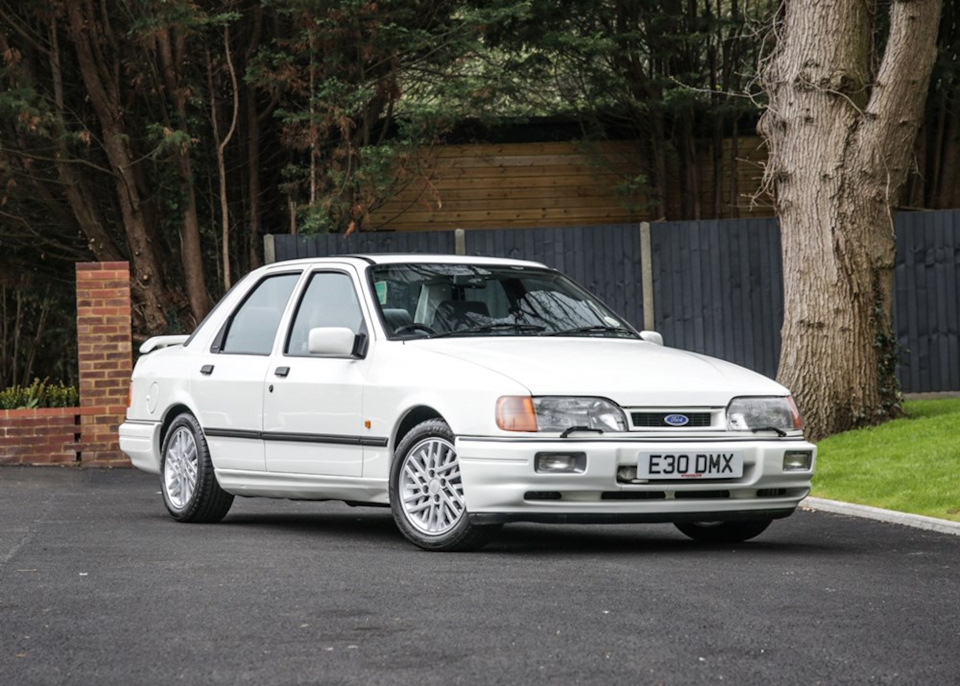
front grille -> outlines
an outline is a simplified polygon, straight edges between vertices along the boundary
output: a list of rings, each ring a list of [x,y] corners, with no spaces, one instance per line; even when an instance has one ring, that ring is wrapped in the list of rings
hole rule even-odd
[[[631,415],[633,425],[638,428],[662,428],[666,429],[675,428],[698,428],[709,427],[711,424],[711,412],[633,412]],[[669,423],[665,420],[669,416],[679,416],[685,416],[689,421],[681,426]]]

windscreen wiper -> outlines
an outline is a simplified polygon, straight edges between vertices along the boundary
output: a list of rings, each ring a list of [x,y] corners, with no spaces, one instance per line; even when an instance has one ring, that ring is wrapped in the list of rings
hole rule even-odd
[[[492,323],[463,328],[429,335],[427,337],[432,339],[445,337],[483,333],[508,330],[512,330],[518,332],[541,332],[546,328],[540,325],[517,323]]]
[[[600,333],[611,332],[633,335],[633,332],[625,328],[617,326],[601,325],[590,325],[561,330],[544,334],[544,336],[552,336],[575,335],[581,333],[592,333],[596,332]]]

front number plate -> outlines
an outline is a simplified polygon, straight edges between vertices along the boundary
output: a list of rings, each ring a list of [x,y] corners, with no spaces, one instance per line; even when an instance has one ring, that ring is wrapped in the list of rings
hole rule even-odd
[[[721,452],[674,452],[640,453],[638,459],[638,478],[651,480],[664,479],[717,479],[740,478],[743,474],[744,457],[742,451],[725,451]]]

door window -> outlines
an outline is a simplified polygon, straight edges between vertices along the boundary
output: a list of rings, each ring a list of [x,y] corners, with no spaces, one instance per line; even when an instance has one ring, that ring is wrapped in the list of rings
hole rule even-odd
[[[363,331],[363,319],[359,302],[352,279],[346,274],[338,272],[319,272],[313,274],[296,312],[285,352],[292,355],[308,355],[308,339],[310,329],[321,327],[341,327],[350,329],[355,335]]]
[[[279,323],[294,287],[300,275],[296,273],[288,273],[266,278],[258,284],[235,312],[229,324],[226,335],[220,348],[220,352],[231,353],[270,355]]]

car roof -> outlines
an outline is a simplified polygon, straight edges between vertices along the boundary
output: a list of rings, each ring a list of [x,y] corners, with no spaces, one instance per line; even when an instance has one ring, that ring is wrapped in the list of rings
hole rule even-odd
[[[545,268],[544,264],[537,262],[507,258],[441,254],[397,253],[384,253],[382,254],[349,254],[320,257],[304,258],[272,263],[268,267],[277,267],[310,266],[334,263],[351,263],[361,268],[373,264],[405,264],[409,263],[432,264],[457,264],[487,266],[517,266],[522,267]]]

